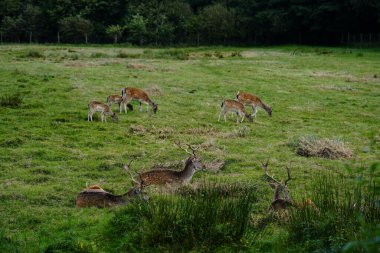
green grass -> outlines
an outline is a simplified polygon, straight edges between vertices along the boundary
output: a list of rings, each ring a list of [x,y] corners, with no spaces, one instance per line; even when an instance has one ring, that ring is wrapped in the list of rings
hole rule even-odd
[[[295,200],[315,194],[309,186],[320,175],[327,172],[353,179],[361,173],[346,168],[369,168],[380,156],[379,142],[380,138],[380,51],[375,49],[325,48],[294,46],[251,48],[208,48],[154,49],[103,47],[56,46],[2,45],[0,49],[0,96],[5,103],[0,108],[0,243],[7,251],[38,252],[62,248],[70,251],[109,252],[109,245],[99,239],[119,209],[76,209],[75,195],[88,184],[97,184],[118,194],[126,192],[131,186],[130,178],[121,167],[134,157],[133,170],[143,171],[158,163],[177,163],[188,155],[174,145],[175,140],[199,146],[199,154],[206,162],[217,159],[227,162],[220,172],[198,172],[193,179],[194,184],[201,181],[235,183],[257,183],[263,192],[252,214],[252,223],[266,216],[273,193],[263,178],[259,161],[270,159],[269,171],[277,178],[286,178],[284,167],[292,160],[292,180],[289,187]],[[105,101],[109,94],[118,94],[125,85],[148,89],[154,86],[160,90],[150,96],[158,105],[158,114],[140,113],[135,102],[133,112],[119,115],[119,122],[100,123],[98,116],[93,123],[87,122],[87,104],[91,99]],[[234,97],[237,91],[247,91],[258,95],[273,108],[273,117],[269,118],[264,110],[260,110],[254,122],[237,124],[230,115],[228,122],[216,122],[222,100]],[[353,152],[352,158],[331,160],[326,158],[298,156],[288,142],[305,136],[342,140]],[[272,222],[251,242],[243,243],[250,252],[280,252],[290,239],[290,228],[280,223]],[[8,103],[14,94],[22,100],[15,107]],[[356,238],[342,238],[346,241]]]

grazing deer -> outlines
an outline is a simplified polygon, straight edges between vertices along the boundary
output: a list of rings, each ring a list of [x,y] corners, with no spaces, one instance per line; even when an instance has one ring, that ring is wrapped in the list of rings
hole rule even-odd
[[[286,166],[288,177],[288,179],[283,183],[279,181],[278,181],[271,176],[269,174],[267,169],[268,169],[269,160],[265,163],[261,163],[265,173],[268,179],[268,182],[271,188],[275,190],[274,198],[271,204],[270,208],[273,210],[278,210],[285,209],[289,206],[294,206],[294,204],[287,187],[287,183],[291,180],[290,167]]]
[[[93,185],[83,190],[77,195],[76,202],[76,207],[92,207],[92,206],[101,208],[104,207],[110,207],[127,203],[128,199],[135,197],[141,193],[141,190],[135,187],[131,189],[126,193],[121,195],[115,195],[102,189],[99,185]]]
[[[236,94],[235,100],[245,105],[249,105],[252,107],[253,111],[252,117],[256,117],[257,112],[258,108],[259,107],[263,108],[268,114],[271,118],[272,114],[272,108],[266,104],[258,97],[254,95],[247,93],[240,93],[240,91],[238,91],[237,96]]]
[[[191,156],[186,159],[184,170],[178,171],[170,170],[166,168],[159,169],[159,168],[145,172],[139,174],[139,181],[135,180],[131,174],[130,174],[134,183],[138,185],[142,189],[147,186],[151,185],[174,184],[185,184],[190,182],[193,176],[196,171],[201,169],[205,169],[205,165],[201,161],[201,159],[196,156],[195,152],[196,150],[189,145],[188,146],[192,151],[192,153],[185,149],[179,147],[187,152]]]
[[[226,114],[229,112],[236,113],[237,115],[237,122],[239,122],[239,118],[238,116],[242,117],[240,122],[243,122],[244,118],[247,118],[251,123],[252,121],[252,116],[246,112],[243,104],[237,101],[227,99],[223,101],[221,105],[221,110],[218,119],[218,123],[220,120],[220,118],[222,114],[223,114],[225,122],[226,122]]]
[[[120,114],[122,111],[123,97],[121,95],[115,94],[107,97],[107,104],[111,107],[112,104],[118,104],[119,108],[119,109]],[[130,104],[125,105],[127,106],[130,111],[133,111],[133,106]]]
[[[110,106],[101,102],[95,101],[93,101],[88,104],[89,111],[88,114],[88,121],[93,121],[93,117],[92,117],[95,112],[100,112],[101,116],[101,121],[107,121],[106,119],[106,115],[110,115],[114,121],[118,119],[116,114],[112,112]]]
[[[147,105],[147,110],[148,112],[148,107],[151,106],[153,111],[153,113],[157,113],[158,105],[149,98],[146,92],[140,89],[131,87],[127,87],[122,89],[122,93],[124,109],[127,114],[126,105],[128,104],[133,100],[135,100],[139,102],[139,108],[141,112],[142,110],[142,103],[148,104]]]

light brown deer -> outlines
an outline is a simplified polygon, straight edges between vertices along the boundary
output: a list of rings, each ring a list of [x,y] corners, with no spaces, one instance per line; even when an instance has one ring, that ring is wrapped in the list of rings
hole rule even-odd
[[[165,167],[161,168],[162,169],[156,167],[154,170],[152,170],[138,174],[139,178],[139,181],[135,180],[131,174],[130,174],[134,183],[142,189],[147,186],[152,185],[178,185],[185,184],[190,182],[195,172],[201,169],[205,169],[205,166],[195,153],[195,149],[189,145],[188,146],[192,151],[191,153],[186,149],[179,147],[191,155],[186,160],[184,169],[181,171],[170,170]]]
[[[240,122],[243,122],[244,118],[247,118],[251,123],[252,121],[252,116],[246,112],[243,104],[239,102],[234,100],[227,99],[223,101],[221,105],[221,110],[218,119],[218,123],[222,114],[224,117],[225,123],[226,121],[226,114],[229,112],[238,114],[237,115],[237,121],[235,122],[239,122],[239,115],[241,117],[241,121]]]
[[[131,188],[127,193],[120,195],[115,195],[102,189],[99,185],[94,185],[89,187],[88,187],[83,190],[77,195],[76,202],[76,206],[81,208],[86,207],[100,207],[98,208],[107,207],[111,207],[119,205],[122,205],[127,203],[129,199],[138,196],[142,191],[138,188]]]
[[[153,113],[157,113],[158,105],[150,99],[146,92],[140,89],[131,87],[127,87],[122,89],[123,104],[124,106],[125,113],[127,113],[126,106],[133,100],[138,101],[139,103],[139,108],[141,112],[142,110],[142,103],[145,103],[147,106],[147,112],[150,105],[152,108]]]
[[[272,108],[268,105],[266,104],[258,97],[249,93],[246,93],[238,91],[237,96],[236,94],[235,100],[245,105],[248,105],[252,107],[253,111],[252,117],[256,117],[257,112],[258,108],[259,107],[263,108],[268,114],[271,118],[272,114]]]
[[[110,107],[113,104],[118,104],[119,108],[119,112],[121,113],[122,112],[123,104],[123,97],[121,95],[115,94],[107,97],[107,103]],[[133,111],[133,106],[130,104],[126,104],[126,105],[130,111]]]
[[[97,112],[99,112],[101,116],[101,121],[107,121],[106,119],[106,115],[107,115],[111,116],[113,120],[117,120],[118,119],[116,114],[111,110],[110,106],[101,102],[95,101],[93,101],[88,104],[89,111],[88,114],[88,121],[93,121],[93,114]]]

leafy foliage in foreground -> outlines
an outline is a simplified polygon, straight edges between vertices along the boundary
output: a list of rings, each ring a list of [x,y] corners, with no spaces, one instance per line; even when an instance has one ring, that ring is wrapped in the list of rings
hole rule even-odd
[[[110,222],[107,237],[112,243],[117,245],[115,251],[128,250],[131,245],[139,250],[150,251],[158,248],[185,251],[196,249],[201,250],[212,251],[225,245],[241,245],[241,241],[246,234],[249,226],[252,206],[258,199],[257,187],[250,185],[228,185],[208,184],[195,190],[189,189],[182,189],[179,195],[154,196],[149,202],[136,202],[116,213],[114,218]],[[117,238],[112,237],[117,234]]]

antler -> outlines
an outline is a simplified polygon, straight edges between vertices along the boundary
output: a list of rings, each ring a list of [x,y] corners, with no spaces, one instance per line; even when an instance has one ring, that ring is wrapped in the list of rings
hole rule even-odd
[[[273,178],[273,176],[270,176],[267,169],[269,162],[269,158],[266,163],[261,162],[262,166],[262,168],[263,168],[266,175],[266,176],[275,182],[279,184],[281,184],[280,182]]]
[[[288,177],[288,178],[285,182],[284,184],[286,185],[292,178],[291,177],[290,169],[292,161],[290,161],[289,164],[289,166],[286,166]]]
[[[185,151],[187,153],[191,155],[194,155],[195,157],[195,153],[196,149],[193,148],[190,144],[186,144],[190,149],[192,152],[189,151],[189,150],[182,147],[180,142],[178,141],[173,142],[181,149]]]
[[[139,182],[136,180],[134,178],[131,172],[130,171],[130,166],[135,159],[131,159],[131,161],[127,164],[129,165],[126,165],[123,167],[125,171],[129,174],[133,182],[138,185],[141,186],[141,182]]]

